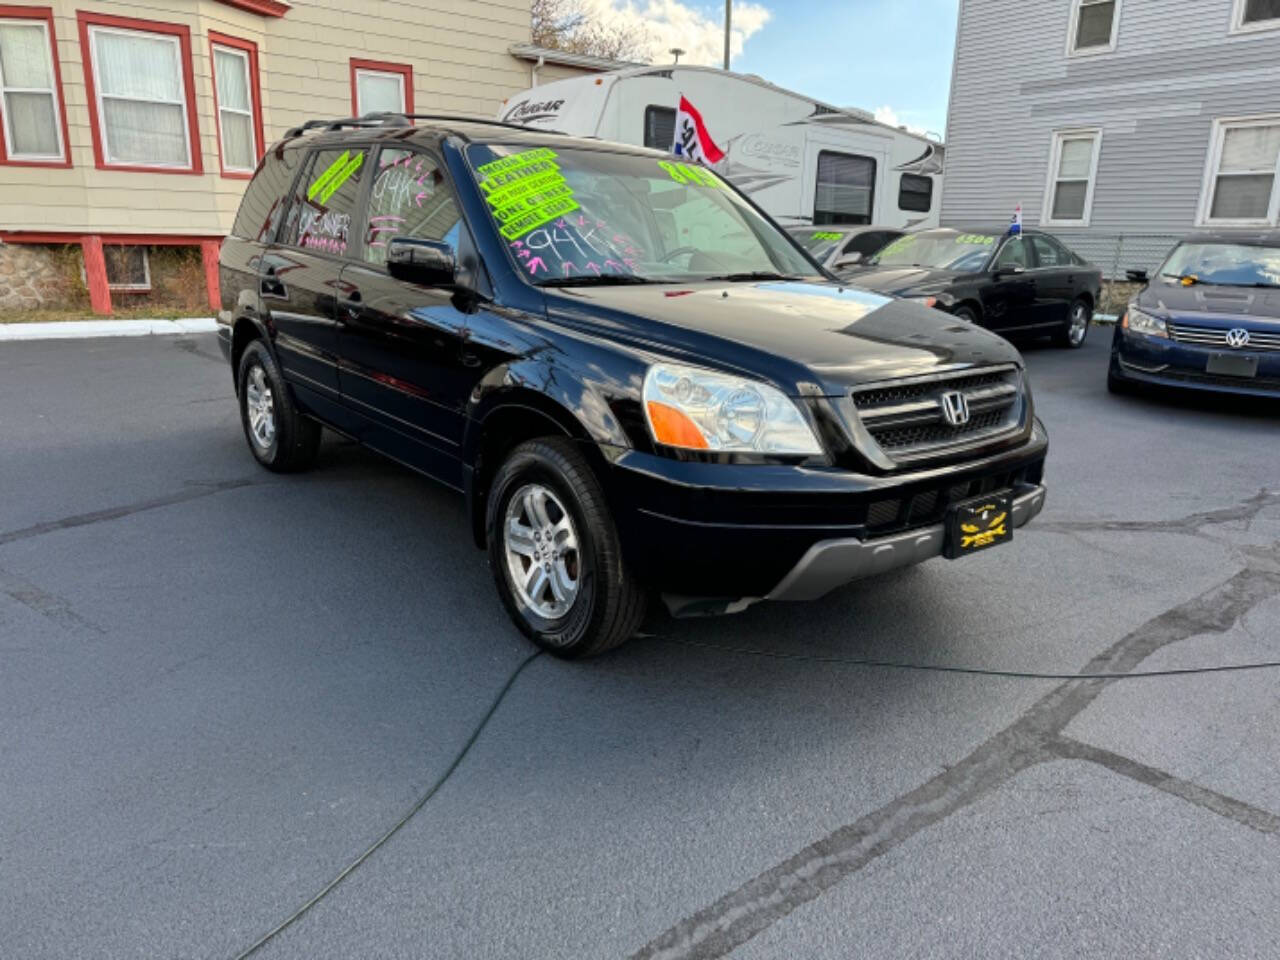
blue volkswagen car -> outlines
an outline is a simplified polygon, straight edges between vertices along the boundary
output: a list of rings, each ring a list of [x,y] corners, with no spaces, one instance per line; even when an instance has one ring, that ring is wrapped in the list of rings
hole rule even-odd
[[[1135,270],[1130,277],[1147,283],[1130,304],[1114,335],[1108,382],[1111,392],[1126,392],[1142,385],[1183,388],[1259,396],[1280,397],[1280,231],[1254,236],[1201,236],[1178,243],[1153,279]]]

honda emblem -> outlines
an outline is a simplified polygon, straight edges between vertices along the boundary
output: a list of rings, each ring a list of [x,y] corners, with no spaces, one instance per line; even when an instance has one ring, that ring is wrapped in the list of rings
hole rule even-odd
[[[941,399],[941,404],[943,416],[946,423],[953,427],[959,427],[969,422],[970,418],[970,412],[967,397],[961,391],[949,391],[942,394]]]

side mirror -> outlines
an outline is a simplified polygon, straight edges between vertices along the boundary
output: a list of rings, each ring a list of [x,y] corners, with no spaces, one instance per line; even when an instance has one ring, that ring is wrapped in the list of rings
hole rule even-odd
[[[386,261],[389,274],[396,279],[424,286],[450,288],[457,286],[457,266],[452,247],[443,241],[408,237],[395,237],[389,242]]]
[[[854,252],[841,257],[834,262],[832,269],[838,270],[855,266],[862,264],[864,259],[862,254]]]
[[[1148,270],[1140,269],[1132,269],[1126,271],[1126,276],[1129,281],[1136,283],[1149,283],[1149,277]]]

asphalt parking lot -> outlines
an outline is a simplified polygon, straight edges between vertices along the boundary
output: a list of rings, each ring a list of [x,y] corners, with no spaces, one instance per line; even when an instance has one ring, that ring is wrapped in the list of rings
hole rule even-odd
[[[1104,386],[1108,331],[1096,330],[1084,351],[1027,350],[1033,386],[1052,439],[1049,507],[1005,549],[880,577],[805,606],[760,606],[730,619],[652,622],[653,635],[596,661],[569,665],[532,652],[504,616],[456,496],[335,437],[312,473],[283,479],[258,469],[244,445],[226,371],[211,337],[5,344],[0,361],[0,955],[8,957],[241,957],[386,957],[1276,957],[1280,930],[1280,669],[1217,670],[1280,659],[1280,419],[1253,405],[1109,397]],[[261,940],[327,889],[314,906],[266,942]],[[405,824],[364,860],[358,859],[411,812]]]

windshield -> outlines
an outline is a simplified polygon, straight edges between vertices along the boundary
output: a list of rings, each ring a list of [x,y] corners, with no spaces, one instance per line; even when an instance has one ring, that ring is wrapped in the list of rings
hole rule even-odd
[[[1280,247],[1223,243],[1185,243],[1176,247],[1159,272],[1164,276],[1178,279],[1191,278],[1200,283],[1233,286],[1280,287]]]
[[[676,282],[716,279],[821,278],[811,263],[773,226],[706,168],[670,160],[585,149],[522,149],[508,145],[472,144],[467,153],[491,214],[522,272],[537,286],[600,283]]]
[[[846,235],[840,232],[816,230],[807,227],[801,230],[791,230],[794,239],[819,262],[823,262],[840,243],[844,240]]]
[[[997,237],[977,234],[959,234],[949,230],[939,230],[905,235],[892,243],[868,262],[884,266],[916,266],[964,272],[976,272],[982,270],[995,247]]]

